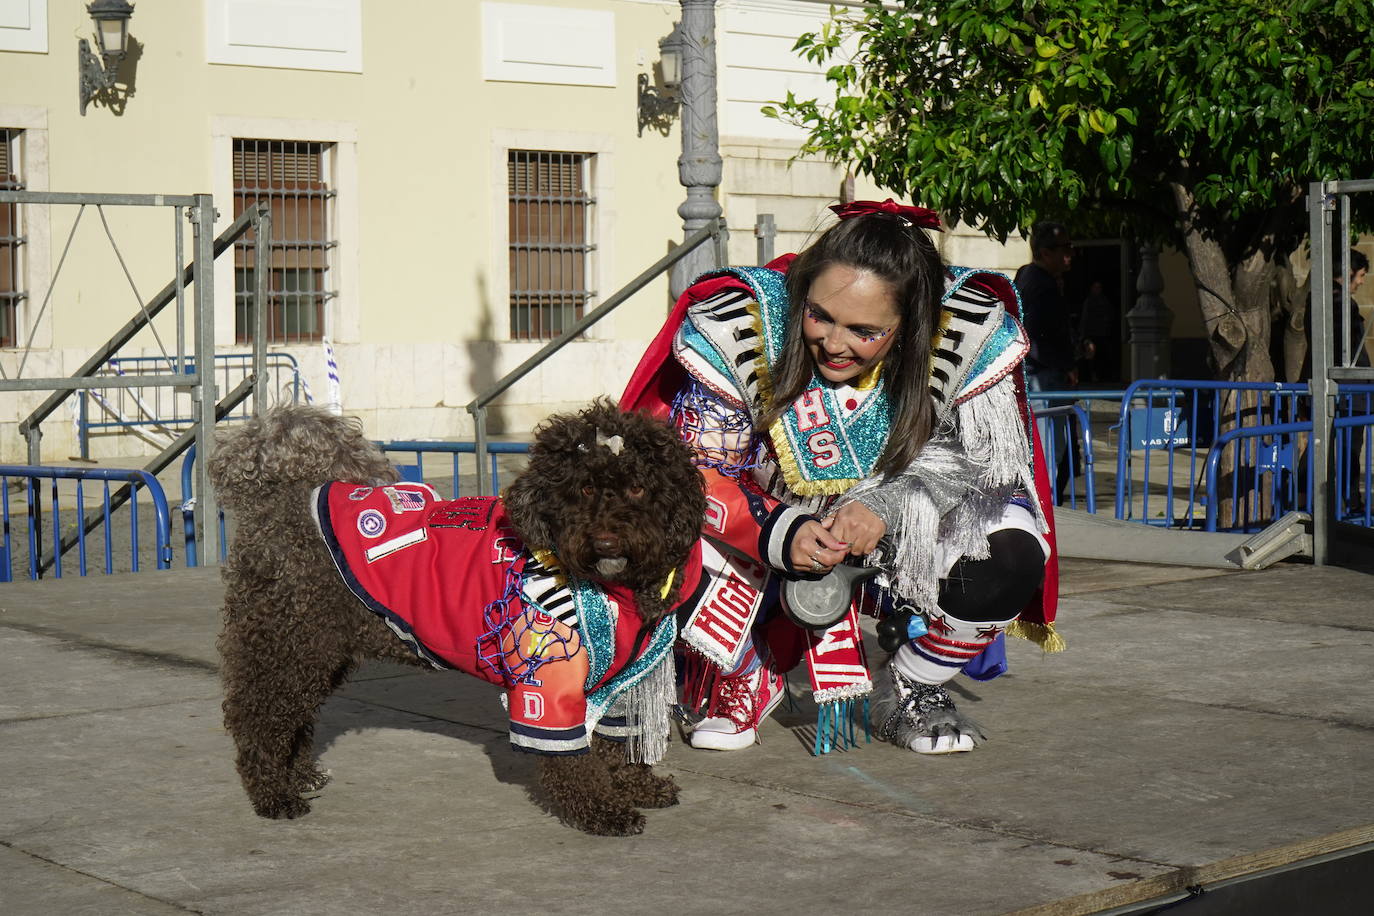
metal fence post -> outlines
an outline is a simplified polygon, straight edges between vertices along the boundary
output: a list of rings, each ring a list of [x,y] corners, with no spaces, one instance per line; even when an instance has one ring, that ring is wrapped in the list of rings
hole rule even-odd
[[[477,495],[482,496],[495,495],[490,492],[491,482],[488,478],[487,464],[488,452],[486,421],[486,410],[484,406],[476,407],[469,405],[469,410],[474,420],[474,440],[476,467],[476,487]]]
[[[193,270],[195,318],[194,325],[196,370],[192,390],[197,454],[202,458],[196,463],[196,486],[195,525],[201,565],[214,566],[219,564],[221,549],[217,499],[208,479],[209,458],[212,452],[216,419],[217,389],[214,370],[215,336],[214,303],[214,230],[215,212],[212,195],[198,194],[191,212],[195,258]],[[260,273],[264,266],[261,262],[257,267]]]
[[[255,378],[253,415],[258,416],[269,406],[266,364],[266,352],[269,323],[266,316],[270,309],[269,292],[271,215],[269,207],[259,203],[255,205],[256,215],[253,220],[254,228],[254,318],[252,327],[253,339],[253,371]]]
[[[754,230],[757,248],[757,264],[761,266],[770,263],[774,258],[776,228],[774,216],[770,214],[758,214]]]
[[[1311,406],[1313,427],[1309,447],[1309,463],[1312,475],[1313,561],[1315,565],[1327,565],[1332,502],[1329,484],[1332,406],[1333,391],[1327,368],[1332,365],[1333,337],[1331,302],[1332,267],[1331,250],[1331,226],[1334,201],[1328,197],[1325,182],[1310,183],[1308,198],[1309,220],[1311,297],[1308,318],[1311,323]]]

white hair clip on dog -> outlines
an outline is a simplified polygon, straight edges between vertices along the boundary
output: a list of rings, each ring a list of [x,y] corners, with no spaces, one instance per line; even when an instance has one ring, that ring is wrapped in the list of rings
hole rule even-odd
[[[608,438],[598,429],[596,433],[596,444],[606,446],[614,456],[619,456],[624,447],[624,438],[620,435],[614,435]]]

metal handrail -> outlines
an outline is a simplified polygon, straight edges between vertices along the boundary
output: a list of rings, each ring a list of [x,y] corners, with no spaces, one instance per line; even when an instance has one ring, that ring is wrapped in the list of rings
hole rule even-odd
[[[184,267],[178,275],[149,300],[146,306],[120,329],[68,378],[72,379],[93,377],[119,349],[150,323],[157,314],[175,299],[178,291],[191,283],[194,277],[195,261]],[[250,228],[254,220],[267,211],[266,205],[257,204],[250,207],[212,242],[213,257],[217,258]],[[25,435],[55,411],[76,388],[53,392],[19,426],[20,435]],[[73,195],[49,194],[42,200],[54,203],[82,203],[81,199],[66,200],[68,197],[79,198],[98,197],[102,195]],[[178,387],[193,385],[195,376],[189,376],[177,382]],[[167,385],[167,381],[148,381],[140,383],[147,385]],[[172,197],[161,197],[161,202],[171,201]],[[30,380],[35,383],[54,380]],[[94,385],[86,385],[82,387],[99,387]]]
[[[561,335],[547,344],[472,400],[465,408],[474,418],[474,436],[477,458],[477,487],[480,494],[491,495],[485,464],[489,451],[486,429],[486,406],[590,327],[689,254],[709,239],[718,239],[727,231],[724,219],[718,219],[691,235],[591,312],[587,314]]]

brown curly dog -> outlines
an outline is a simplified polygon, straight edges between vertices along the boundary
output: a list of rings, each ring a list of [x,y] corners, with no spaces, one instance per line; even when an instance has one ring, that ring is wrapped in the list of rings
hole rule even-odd
[[[226,584],[223,630],[219,640],[226,726],[236,745],[236,767],[255,812],[269,818],[295,818],[311,810],[307,797],[329,781],[313,761],[312,737],[320,706],[366,658],[434,666],[347,585],[312,513],[330,481],[347,481],[348,500],[375,490],[396,499],[398,474],[355,421],[308,406],[277,408],[221,436],[209,464],[210,478],[224,507],[234,514],[236,527],[222,576]],[[497,505],[530,555],[550,550],[566,575],[630,593],[642,624],[621,613],[644,636],[669,611],[688,598],[685,572],[674,589],[664,585],[695,550],[706,507],[702,481],[688,450],[667,426],[643,414],[622,413],[610,402],[600,401],[580,413],[551,417],[537,430],[528,465]],[[645,817],[636,809],[677,804],[676,783],[628,757],[621,743],[585,733],[579,747],[543,755],[539,782],[566,822],[592,834],[627,835],[642,832]],[[644,639],[628,640],[631,663],[644,649]],[[502,597],[498,594],[471,596],[478,609]],[[569,658],[581,653],[580,639],[571,628]],[[578,702],[588,702],[580,680],[573,681]],[[397,502],[393,523],[410,506]],[[507,696],[516,688],[506,673]]]

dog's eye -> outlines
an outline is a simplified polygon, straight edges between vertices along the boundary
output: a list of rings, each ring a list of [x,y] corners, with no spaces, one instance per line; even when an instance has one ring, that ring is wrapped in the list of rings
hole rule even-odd
[[[595,488],[589,485],[581,488],[582,495],[589,497],[595,495]]]
[[[626,491],[628,496],[634,499],[639,499],[643,497],[645,493],[645,489],[643,486],[635,485],[630,485]]]

